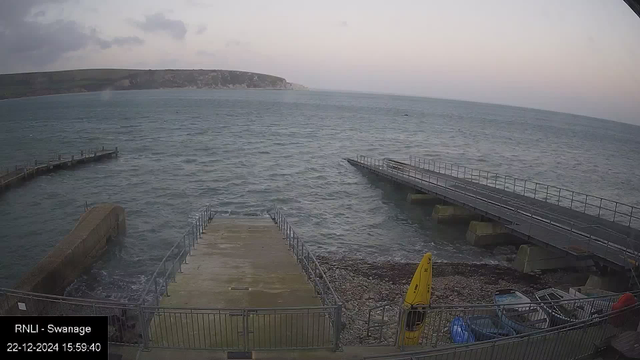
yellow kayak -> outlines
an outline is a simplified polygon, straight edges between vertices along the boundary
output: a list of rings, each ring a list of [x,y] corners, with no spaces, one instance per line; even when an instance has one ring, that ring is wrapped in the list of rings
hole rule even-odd
[[[404,304],[405,309],[409,310],[404,320],[404,345],[418,345],[420,337],[424,324],[425,311],[410,310],[416,306],[427,305],[430,303],[432,279],[432,254],[427,252],[424,256],[416,270],[404,300]]]

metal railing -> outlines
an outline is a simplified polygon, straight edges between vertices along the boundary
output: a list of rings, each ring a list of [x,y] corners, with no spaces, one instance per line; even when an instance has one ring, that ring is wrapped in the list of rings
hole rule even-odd
[[[202,234],[216,214],[209,204],[197,212],[190,227],[167,253],[158,266],[140,296],[139,303],[143,305],[148,305],[153,304],[158,307],[161,296],[169,296],[169,281],[175,281],[176,273],[181,272],[183,263],[186,264],[188,260],[187,258],[191,253],[192,249],[196,248],[198,241]]]
[[[145,318],[150,320],[148,328],[150,348],[207,349],[234,350],[239,351],[283,349],[337,349],[335,329],[332,325],[331,318],[335,316],[335,307],[320,306],[316,307],[250,308],[225,309],[175,308],[152,307],[144,306],[143,310]]]
[[[145,323],[141,304],[76,298],[35,293],[0,288],[0,315],[66,315],[70,316],[79,315],[100,315],[108,317],[108,342],[116,344],[138,346],[144,346],[146,339]]]
[[[370,308],[367,313],[366,334],[367,338],[372,339],[376,344],[383,345],[397,345],[397,338],[398,332],[397,330],[398,320],[402,315],[402,309],[396,302],[389,302]]]
[[[335,351],[340,348],[342,305],[312,253],[287,222],[283,214],[277,208],[271,217],[281,230],[292,252],[313,285],[324,306],[261,308],[183,308],[159,306],[161,297],[169,295],[169,284],[181,270],[182,264],[187,263],[189,254],[197,247],[199,238],[218,212],[207,206],[197,213],[189,229],[172,247],[159,264],[136,303],[126,303],[55,296],[0,288],[0,315],[109,315],[109,342],[146,348],[211,349],[225,350],[314,349],[329,349]]]
[[[103,146],[94,148],[84,149],[75,154],[64,154],[60,152],[50,152],[44,160],[33,159],[32,161],[19,163],[9,167],[3,166],[0,170],[0,176],[5,176],[14,173],[20,173],[40,166],[44,166],[48,164],[53,164],[59,161],[63,161],[93,157],[105,152],[113,151],[118,152],[118,148],[112,149],[107,149]]]
[[[332,308],[333,312],[329,315],[331,324],[333,328],[333,342],[334,350],[339,349],[339,342],[342,323],[342,304],[328,280],[324,272],[313,254],[309,248],[290,225],[281,210],[277,206],[270,216],[281,231],[290,251],[294,254],[303,271],[313,286],[316,294],[320,297],[321,301],[324,306]]]
[[[640,228],[640,209],[635,206],[593,195],[516,177],[444,162],[411,156],[409,161],[410,165],[420,168],[466,180],[550,203],[631,227]]]
[[[590,355],[598,351],[604,345],[604,341],[623,332],[636,330],[640,319],[640,302],[634,305],[581,320],[564,324],[550,329],[542,329],[520,334],[477,342],[469,342],[458,344],[450,344],[436,348],[409,351],[399,353],[364,357],[368,359],[408,360],[429,359],[453,360],[462,359],[529,359],[570,360],[577,359]]]
[[[377,339],[379,345],[396,345],[403,349],[404,343],[398,343],[396,339],[404,339],[407,328],[420,328],[420,333],[412,336],[420,338],[416,345],[435,348],[445,346],[454,343],[451,331],[451,323],[456,318],[460,318],[474,335],[474,342],[489,340],[491,336],[486,334],[496,324],[506,324],[513,328],[517,333],[549,329],[610,312],[614,303],[620,298],[621,294],[548,301],[538,301],[515,304],[520,312],[516,313],[512,309],[514,304],[503,305],[489,304],[416,306],[408,308],[396,303],[387,303],[370,309],[367,324],[367,337]],[[533,319],[534,324],[526,326],[520,326],[510,319],[522,316]],[[382,322],[376,321],[379,316],[380,309],[384,309],[388,315],[387,320]],[[640,291],[634,291],[632,295],[639,295]],[[416,322],[410,326],[406,322]]]
[[[288,222],[286,218],[280,209],[276,207],[271,216],[271,217],[281,231],[287,243],[289,248],[295,256],[297,261],[301,266],[314,288],[316,293],[320,296],[323,305],[328,306],[336,306],[342,304],[332,287],[318,262],[313,254],[298,235]]]
[[[445,192],[462,195],[482,202],[485,208],[474,208],[474,210],[480,210],[491,214],[489,208],[494,209],[499,208],[504,213],[502,217],[516,224],[522,218],[528,219],[528,226],[520,226],[517,231],[528,237],[536,238],[532,229],[539,232],[541,226],[552,225],[547,229],[555,229],[568,231],[579,236],[579,240],[574,240],[576,246],[584,250],[598,255],[608,260],[615,254],[623,255],[625,267],[631,267],[633,263],[627,259],[637,259],[639,255],[635,245],[636,241],[612,231],[606,232],[607,239],[596,236],[590,231],[590,227],[569,219],[565,219],[553,214],[553,220],[533,213],[525,206],[514,207],[501,202],[493,201],[477,194],[477,191],[471,191],[465,183],[429,171],[425,172],[420,167],[404,166],[392,162],[387,159],[376,159],[358,154],[356,160],[373,171],[388,172],[405,179],[409,182],[413,182],[425,187],[425,191],[434,192],[433,186],[439,195]],[[491,194],[496,197],[514,200],[498,194]],[[537,229],[532,227],[533,223],[539,223]],[[546,215],[545,211],[540,211],[541,215]]]

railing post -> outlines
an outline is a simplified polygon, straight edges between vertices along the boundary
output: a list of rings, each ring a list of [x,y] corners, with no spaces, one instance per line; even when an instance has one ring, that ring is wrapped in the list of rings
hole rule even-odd
[[[339,350],[339,345],[341,326],[341,322],[342,306],[343,305],[339,304],[335,307],[334,320],[334,346],[333,351],[335,351]]]
[[[249,322],[248,316],[248,312],[247,308],[242,310],[243,324],[243,333],[244,351],[248,351],[249,346],[248,343]]]
[[[630,213],[628,226],[631,227],[633,214],[634,207],[632,205]]]
[[[147,320],[146,322],[145,316],[142,305],[138,304],[139,320],[139,325],[140,325],[142,329],[141,329],[143,341],[143,348],[148,350],[149,346],[149,337],[147,325]]]
[[[156,304],[156,306],[159,306],[159,296],[157,286],[157,278],[155,277],[153,278],[154,282],[154,287],[155,289],[154,296]]]
[[[586,209],[588,201],[588,196],[589,195],[585,194],[585,199],[584,204],[583,213],[586,213]]]
[[[297,261],[300,262],[300,256],[299,252],[300,248],[299,241],[299,237],[295,236],[294,238],[296,242],[296,249],[295,249]]]
[[[185,258],[184,260],[185,264],[188,264],[188,260],[187,259],[190,254],[191,256],[190,246],[187,253],[189,255],[185,256]],[[186,244],[186,237],[187,236],[183,235],[183,247],[185,250],[187,249]]]
[[[613,221],[614,223],[616,218],[617,212],[618,202],[615,203],[614,214]],[[600,205],[600,209],[602,206],[602,200],[601,198]],[[599,213],[600,215],[600,211],[599,209]],[[599,214],[598,217],[600,217]]]
[[[396,340],[397,345],[401,351],[404,351],[405,327],[405,325],[407,318],[407,313],[408,315],[407,309],[402,306],[401,305],[399,312],[398,326]]]
[[[191,229],[191,233],[192,245],[193,249],[196,249],[197,237],[195,227],[195,225],[192,225]]]
[[[571,200],[570,207],[573,211],[573,205],[574,195],[574,191],[572,191],[571,194]]]

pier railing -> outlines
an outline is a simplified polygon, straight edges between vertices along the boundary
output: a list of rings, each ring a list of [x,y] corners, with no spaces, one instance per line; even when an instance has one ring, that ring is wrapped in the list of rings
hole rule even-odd
[[[570,360],[582,358],[594,353],[601,348],[606,340],[628,331],[634,332],[637,328],[640,317],[640,303],[613,311],[606,312],[575,321],[551,327],[498,338],[482,338],[478,340],[474,334],[483,334],[477,328],[473,331],[466,320],[470,314],[452,314],[446,318],[425,314],[423,318],[413,317],[413,321],[420,319],[428,331],[419,344],[426,348],[399,353],[364,357],[367,359],[385,359],[390,360],[445,359],[449,360],[468,359],[563,359]],[[460,332],[460,326],[452,327],[449,318],[461,318],[464,329]],[[451,328],[456,332],[457,344],[451,336]],[[438,341],[439,333],[448,339],[445,341]],[[497,310],[495,306],[486,310],[495,314]],[[479,304],[475,309],[475,315],[483,308]],[[451,307],[447,311],[454,311]]]
[[[512,215],[514,219],[521,217],[529,218],[528,226],[523,226],[518,229],[522,234],[531,237],[535,228],[531,226],[533,222],[543,223],[578,235],[581,238],[573,240],[576,246],[584,250],[586,254],[593,253],[608,260],[618,254],[622,256],[625,268],[633,267],[634,262],[639,256],[637,242],[626,236],[612,231],[605,231],[606,239],[593,233],[591,225],[585,225],[571,219],[542,216],[536,214],[529,210],[527,206],[511,206],[497,201],[493,201],[477,194],[464,182],[455,177],[446,176],[437,172],[423,171],[419,166],[403,166],[388,159],[376,159],[358,154],[356,160],[372,171],[386,172],[400,176],[408,181],[423,184],[428,187],[436,187],[481,201],[488,206],[498,207],[506,214]],[[505,196],[496,194],[495,197],[510,199]],[[547,214],[546,210],[540,212]]]
[[[395,345],[403,349],[403,343],[397,343],[397,339],[403,339],[409,328],[419,329],[418,341],[415,345],[435,348],[452,344],[451,323],[453,319],[457,317],[468,323],[468,319],[473,317],[488,316],[498,321],[498,314],[506,314],[504,305],[488,304],[448,305],[431,305],[407,307],[397,303],[386,303],[369,309],[367,323],[367,336],[373,343],[383,345]],[[544,328],[549,329],[587,318],[593,317],[611,312],[613,304],[619,299],[622,293],[609,295],[548,301],[536,301],[517,304],[522,311],[536,314],[540,310],[550,319]],[[475,326],[475,332],[487,331],[488,322],[478,322]],[[550,315],[551,308],[564,314],[564,318]],[[636,296],[640,295],[640,291],[633,291],[632,295]],[[478,338],[474,341],[484,341],[488,338]]]
[[[410,156],[409,165],[466,180],[476,183],[500,189],[567,208],[631,227],[640,228],[640,209],[635,206],[597,196],[529,180],[445,162]]]
[[[278,226],[287,242],[289,248],[293,253],[297,261],[302,266],[303,270],[314,287],[315,291],[320,297],[324,306],[335,306],[341,303],[318,262],[313,254],[298,235],[288,222],[286,218],[280,209],[276,207],[271,216],[273,220]]]
[[[323,306],[279,307],[269,308],[199,308],[160,306],[160,299],[164,296],[170,296],[170,284],[188,261],[188,256],[198,245],[198,240],[218,212],[208,205],[197,213],[188,229],[163,258],[136,302],[122,302],[75,298],[34,293],[0,288],[0,315],[105,315],[109,317],[109,343],[145,348],[198,349],[234,351],[301,349],[326,349],[335,351],[339,349],[342,320],[342,305],[312,253],[287,222],[279,209],[270,216],[283,232],[283,236],[322,301]]]
[[[25,316],[42,315],[62,315],[67,316],[90,315],[108,316],[108,342],[114,344],[143,347],[148,340],[141,304],[92,299],[76,298],[29,292],[0,288],[0,315],[15,315]]]
[[[82,149],[77,154],[72,154],[57,152],[50,152],[46,159],[35,159],[29,162],[22,162],[9,167],[5,166],[0,169],[0,176],[5,176],[14,173],[22,173],[24,172],[40,166],[44,166],[61,161],[75,160],[94,157],[104,152],[118,151],[117,147],[115,149],[107,149],[103,146],[101,147]]]
[[[158,266],[140,296],[139,303],[143,305],[153,305],[158,306],[162,296],[169,296],[169,282],[174,281],[177,273],[182,271],[182,264],[188,263],[188,256],[197,245],[200,238],[210,222],[217,213],[208,205],[198,211],[189,228],[167,253]]]

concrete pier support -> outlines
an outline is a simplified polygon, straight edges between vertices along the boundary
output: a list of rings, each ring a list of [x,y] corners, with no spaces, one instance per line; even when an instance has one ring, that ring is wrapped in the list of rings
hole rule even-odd
[[[432,218],[438,223],[455,223],[466,222],[474,220],[479,220],[480,216],[464,208],[458,206],[448,205],[436,205],[433,210],[432,214]]]
[[[442,200],[435,196],[427,194],[417,193],[409,193],[406,198],[408,203],[413,204],[439,204],[443,201]]]
[[[552,269],[570,267],[581,267],[592,266],[593,262],[590,260],[584,260],[578,261],[552,251],[533,245],[520,245],[516,258],[513,264],[514,268],[524,273],[528,273],[535,270]]]
[[[627,291],[629,283],[629,277],[625,274],[621,273],[616,275],[611,276],[603,276],[591,274],[586,282],[585,287],[598,289],[613,292],[615,293]]]
[[[466,236],[466,238],[471,245],[478,246],[498,245],[518,243],[518,240],[507,231],[501,224],[489,222],[471,221]]]

